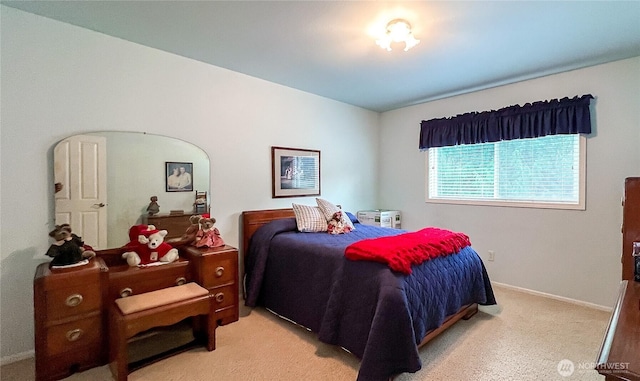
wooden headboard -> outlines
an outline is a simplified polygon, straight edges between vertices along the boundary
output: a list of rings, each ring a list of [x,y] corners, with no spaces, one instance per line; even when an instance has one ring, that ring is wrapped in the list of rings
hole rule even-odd
[[[258,228],[274,220],[295,217],[293,209],[289,208],[287,209],[274,209],[264,210],[246,211],[242,212],[242,225],[243,229],[242,234],[242,245],[243,259],[246,258],[249,241],[250,238]]]

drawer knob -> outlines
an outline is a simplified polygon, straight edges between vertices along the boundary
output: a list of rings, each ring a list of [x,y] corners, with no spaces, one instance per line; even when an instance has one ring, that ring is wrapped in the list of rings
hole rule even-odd
[[[184,285],[186,282],[186,278],[184,277],[178,277],[175,282],[177,286]]]
[[[218,303],[222,303],[224,300],[224,293],[220,292],[220,293],[215,294],[215,299]]]
[[[220,266],[216,268],[215,273],[216,277],[222,277],[224,273],[224,267]]]
[[[120,292],[120,297],[123,298],[130,296],[134,293],[133,292],[131,288],[128,287],[123,289]]]
[[[71,330],[66,333],[66,337],[69,342],[73,342],[79,340],[83,333],[83,330],[79,329],[74,329],[72,330]]]
[[[80,294],[72,294],[66,298],[65,304],[70,307],[75,307],[82,303],[84,297]]]

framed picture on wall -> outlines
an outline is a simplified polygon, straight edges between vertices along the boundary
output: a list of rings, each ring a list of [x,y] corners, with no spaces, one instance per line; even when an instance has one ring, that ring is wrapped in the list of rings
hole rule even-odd
[[[272,147],[271,158],[272,156],[272,198],[311,196],[316,196],[320,195],[320,150],[315,150],[280,147]]]
[[[166,166],[165,170],[166,188],[166,192],[189,192],[193,191],[193,163],[185,162],[165,162]]]

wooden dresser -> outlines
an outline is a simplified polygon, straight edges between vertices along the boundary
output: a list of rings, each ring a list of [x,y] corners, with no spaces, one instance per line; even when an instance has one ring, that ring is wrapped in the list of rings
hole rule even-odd
[[[85,370],[106,363],[107,353],[103,341],[106,336],[105,304],[107,288],[102,286],[108,282],[108,270],[103,260],[98,258],[82,266],[75,268],[50,270],[48,262],[38,266],[34,278],[35,359],[36,367],[36,380],[60,379],[67,376],[72,372]]]
[[[85,265],[66,269],[49,269],[49,263],[40,264],[37,268],[34,279],[34,300],[36,381],[57,380],[80,371],[108,363],[108,311],[115,299],[194,281],[211,291],[217,304],[215,312],[218,326],[237,321],[239,317],[238,250],[230,246],[202,250],[189,246],[178,247],[180,254],[179,260],[170,264],[145,268],[129,267],[121,257],[123,249],[113,249],[96,252],[98,256]]]
[[[192,214],[179,214],[175,215],[167,213],[159,213],[154,215],[143,215],[142,220],[144,224],[150,224],[161,230],[167,230],[168,234],[164,239],[167,240],[181,237],[191,224],[189,220]]]

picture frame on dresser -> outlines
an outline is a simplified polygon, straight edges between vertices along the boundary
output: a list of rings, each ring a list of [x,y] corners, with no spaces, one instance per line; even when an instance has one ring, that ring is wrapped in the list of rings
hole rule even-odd
[[[165,176],[166,192],[189,192],[193,191],[193,163],[189,162],[165,162]]]
[[[272,173],[272,198],[296,197],[305,196],[316,196],[320,195],[320,186],[321,182],[320,173],[320,150],[282,147],[272,146],[271,151]]]

